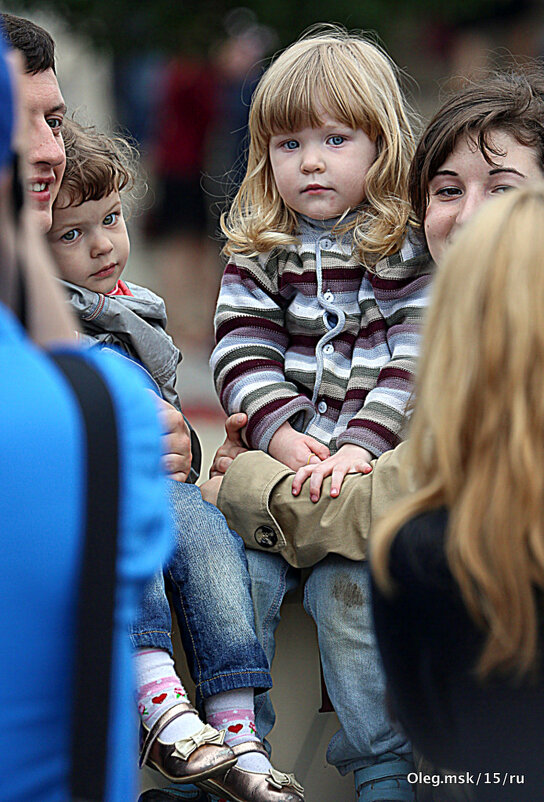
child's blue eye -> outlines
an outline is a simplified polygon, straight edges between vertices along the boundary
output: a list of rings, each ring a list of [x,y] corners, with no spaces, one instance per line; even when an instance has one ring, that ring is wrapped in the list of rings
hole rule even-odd
[[[61,239],[67,242],[72,242],[76,240],[80,235],[80,233],[77,229],[73,229],[69,231],[62,235]]]
[[[334,135],[330,137],[329,136],[329,141],[332,145],[336,145],[337,146],[343,144],[346,138],[344,136],[340,135]]]
[[[103,224],[107,226],[113,225],[116,221],[117,223],[118,216],[119,216],[117,212],[113,212],[109,214],[103,219]]]
[[[291,150],[298,148],[299,144],[297,140],[292,139],[287,141],[283,143],[283,147],[286,149]]]

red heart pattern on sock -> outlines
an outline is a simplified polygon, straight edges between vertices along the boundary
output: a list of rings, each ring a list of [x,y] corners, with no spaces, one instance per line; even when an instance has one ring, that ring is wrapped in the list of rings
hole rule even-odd
[[[163,693],[158,696],[152,698],[152,700],[151,700],[153,704],[161,704],[167,697],[167,693]]]
[[[237,734],[243,729],[243,724],[239,723],[235,725],[231,725],[228,727],[228,731]]]

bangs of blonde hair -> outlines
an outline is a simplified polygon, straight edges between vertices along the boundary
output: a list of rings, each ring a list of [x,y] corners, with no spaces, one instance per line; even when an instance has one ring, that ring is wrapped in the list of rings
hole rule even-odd
[[[387,592],[395,592],[388,570],[389,548],[401,525],[419,513],[444,505],[450,513],[446,543],[448,561],[471,617],[485,634],[484,647],[476,669],[481,679],[495,672],[525,676],[538,666],[539,597],[544,587],[544,284],[544,183],[514,190],[486,205],[458,236],[440,266],[426,323],[416,388],[415,408],[408,447],[418,489],[400,502],[378,526],[372,538],[372,562],[377,582]]]
[[[319,26],[282,53],[264,74],[253,96],[249,118],[250,141],[247,172],[228,215],[222,218],[222,229],[227,237],[226,254],[237,252],[251,254],[266,252],[276,247],[296,242],[297,215],[294,211],[286,207],[276,188],[269,156],[269,142],[272,135],[321,125],[326,114],[354,129],[361,129],[377,144],[378,156],[366,175],[365,198],[354,220],[338,232],[353,231],[354,249],[366,265],[399,249],[405,236],[410,210],[407,191],[407,176],[414,149],[414,140],[408,112],[397,78],[396,67],[384,51],[361,35],[355,35],[335,26]]]

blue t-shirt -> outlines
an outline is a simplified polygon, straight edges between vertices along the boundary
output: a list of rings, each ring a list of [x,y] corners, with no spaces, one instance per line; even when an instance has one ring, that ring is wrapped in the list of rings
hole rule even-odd
[[[78,406],[63,376],[43,352],[35,348],[10,313],[0,306],[0,421],[2,452],[0,463],[0,528],[2,545],[0,643],[0,799],[4,802],[61,802],[69,799],[68,779],[76,614],[75,603],[85,527],[85,434]],[[131,656],[128,626],[145,583],[167,559],[172,544],[166,483],[160,465],[160,430],[154,400],[137,368],[94,349],[79,352],[82,359],[99,369],[112,394],[116,408],[120,441],[120,518],[116,623],[112,677],[112,699],[108,751],[109,769],[106,802],[124,802],[136,796],[136,733]]]

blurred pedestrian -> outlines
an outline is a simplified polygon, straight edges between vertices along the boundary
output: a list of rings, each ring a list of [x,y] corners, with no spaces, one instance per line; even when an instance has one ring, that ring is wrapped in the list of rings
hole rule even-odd
[[[208,240],[208,206],[202,182],[209,136],[216,110],[216,74],[211,64],[205,60],[185,54],[168,62],[163,69],[158,92],[157,117],[150,143],[152,167],[156,186],[157,200],[148,220],[148,232],[156,239],[158,268],[160,272],[163,294],[166,298],[171,331],[175,341],[186,348],[209,350],[212,336],[211,318],[217,287],[216,247]]]

